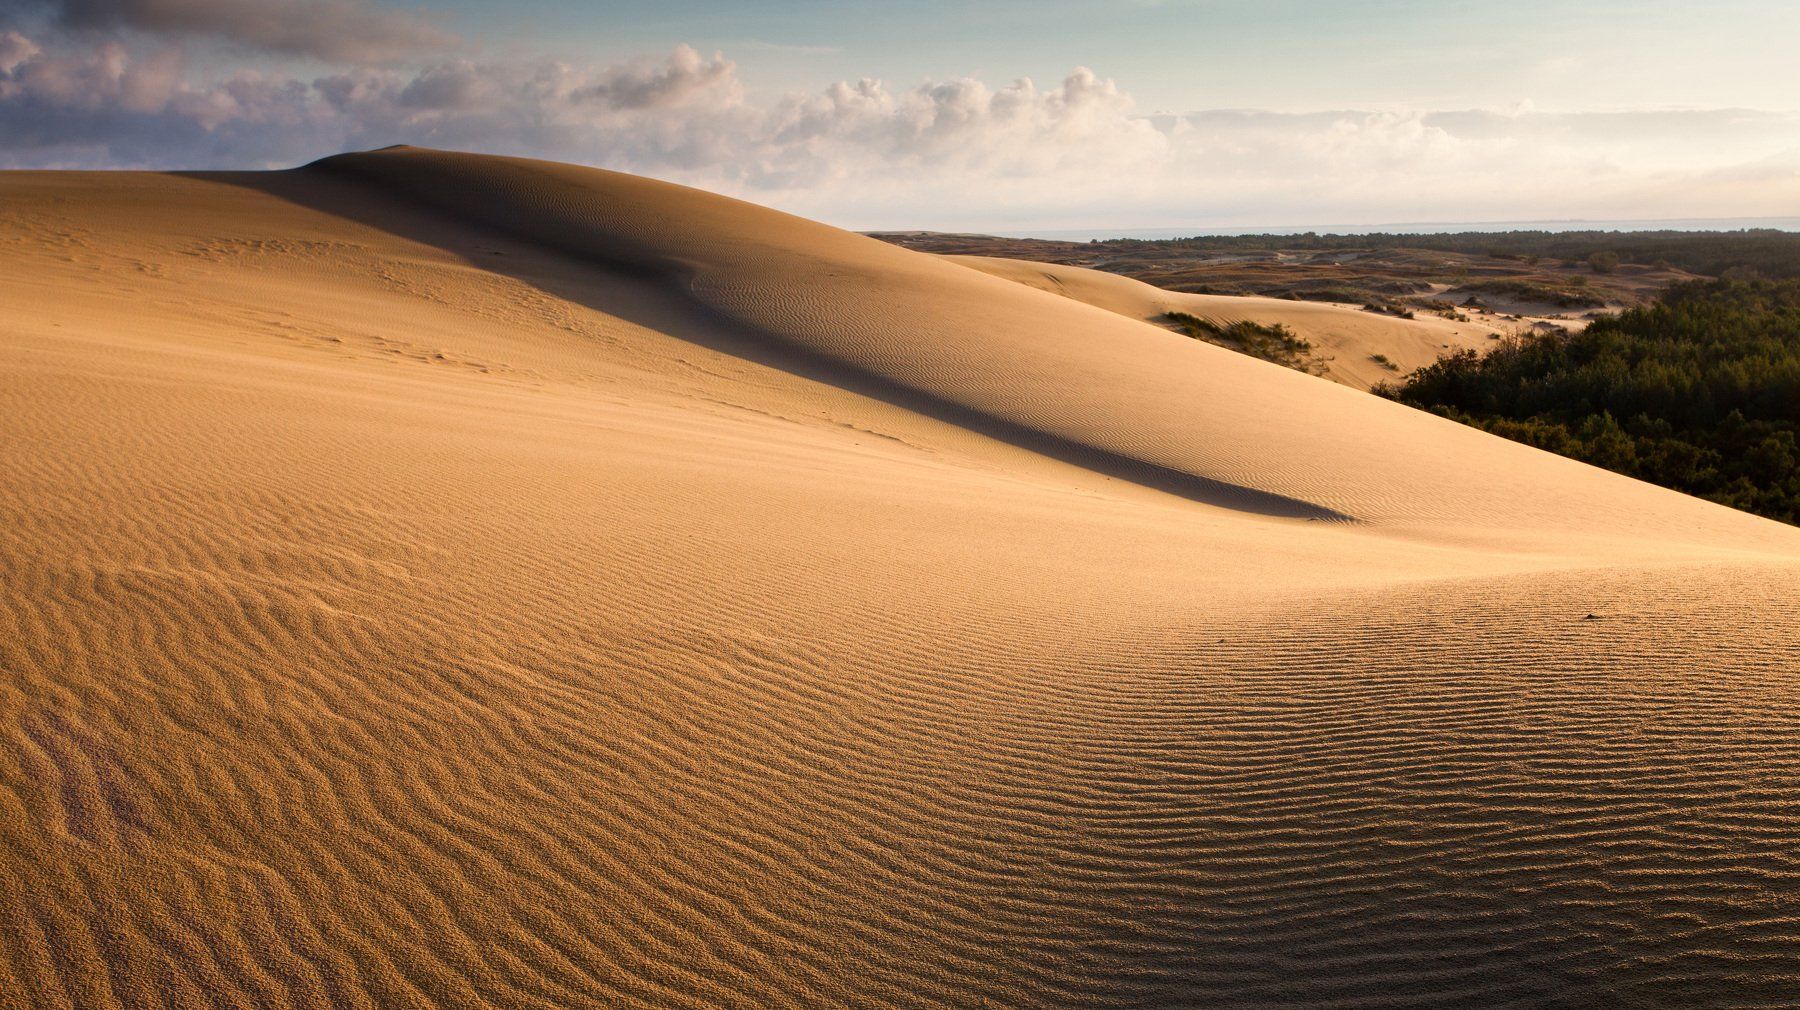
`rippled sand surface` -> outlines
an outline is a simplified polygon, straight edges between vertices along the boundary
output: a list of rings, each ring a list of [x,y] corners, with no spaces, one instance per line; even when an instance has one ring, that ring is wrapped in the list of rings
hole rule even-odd
[[[1003,278],[723,198],[589,169],[403,149],[344,157],[285,174],[0,174],[0,907],[0,1005],[27,1007],[500,1007],[1794,1006],[1800,991],[1800,532],[1553,457]]]

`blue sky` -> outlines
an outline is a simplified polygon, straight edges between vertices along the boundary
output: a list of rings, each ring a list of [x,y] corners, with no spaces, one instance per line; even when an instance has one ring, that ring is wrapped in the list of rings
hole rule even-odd
[[[276,167],[353,147],[407,142],[583,162],[687,182],[853,226],[995,229],[1276,225],[1397,221],[1785,216],[1800,202],[1800,5],[1787,0],[1486,1],[1157,0],[946,3],[508,0],[439,0],[427,7],[384,0],[0,0],[0,164],[18,167]]]

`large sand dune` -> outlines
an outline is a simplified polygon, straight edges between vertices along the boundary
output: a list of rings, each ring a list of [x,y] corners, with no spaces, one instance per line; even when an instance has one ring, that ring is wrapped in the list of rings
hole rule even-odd
[[[1523,447],[1045,291],[747,204],[633,177],[532,162],[401,149],[332,159],[294,172],[195,175],[6,173],[0,186],[0,856],[0,1005],[60,1007],[1071,1006],[1783,1006],[1800,990],[1800,532]]]

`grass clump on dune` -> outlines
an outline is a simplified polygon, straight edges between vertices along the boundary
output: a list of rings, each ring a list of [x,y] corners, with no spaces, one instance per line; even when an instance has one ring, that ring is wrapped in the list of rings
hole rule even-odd
[[[1263,324],[1248,320],[1239,320],[1224,324],[1183,312],[1172,311],[1164,313],[1163,320],[1185,335],[1239,351],[1261,359],[1313,374],[1322,374],[1325,363],[1313,353],[1313,345],[1282,324]]]

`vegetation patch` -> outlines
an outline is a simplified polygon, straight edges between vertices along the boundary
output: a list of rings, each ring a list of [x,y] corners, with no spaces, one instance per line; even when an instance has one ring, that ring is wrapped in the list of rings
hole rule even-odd
[[[1456,234],[1333,234],[1206,236],[1163,240],[1110,239],[1087,242],[926,233],[890,233],[881,237],[922,251],[998,256],[1097,268],[1174,291],[1249,294],[1443,313],[1439,302],[1454,295],[1457,311],[1471,319],[1510,312],[1500,299],[1547,304],[1572,314],[1648,304],[1670,284],[1705,278],[1739,279],[1800,277],[1800,234],[1768,229],[1731,231],[1472,232]],[[1484,290],[1495,303],[1484,306]]]
[[[1800,521],[1800,279],[1780,281],[1704,281],[1673,286],[1658,302],[1597,321],[1580,333],[1531,332],[1507,336],[1485,353],[1457,351],[1376,392],[1512,439],[1780,521]]]
[[[1568,308],[1596,308],[1607,304],[1604,296],[1580,282],[1586,279],[1577,277],[1561,283],[1515,278],[1497,278],[1468,281],[1458,287],[1457,294],[1496,296],[1526,302],[1547,304]]]
[[[1179,311],[1164,313],[1163,320],[1187,336],[1219,345],[1269,361],[1313,374],[1323,374],[1325,362],[1314,354],[1313,345],[1282,324],[1267,325],[1247,320],[1241,320],[1222,325],[1195,315]]]
[[[1159,241],[1113,239],[1107,244],[1123,246],[1133,243],[1173,248],[1198,247],[1213,253],[1273,250],[1303,250],[1314,251],[1415,249],[1481,256],[1535,265],[1547,259],[1584,264],[1598,253],[1615,268],[1621,263],[1652,264],[1715,277],[1734,271],[1749,271],[1777,278],[1800,276],[1800,233],[1771,229],[1746,229],[1727,231],[1556,231],[1530,230],[1428,234],[1333,234],[1209,236]]]
[[[1417,318],[1415,311],[1403,305],[1391,302],[1371,301],[1366,303],[1361,307],[1366,311],[1394,316],[1398,318],[1411,319]]]

